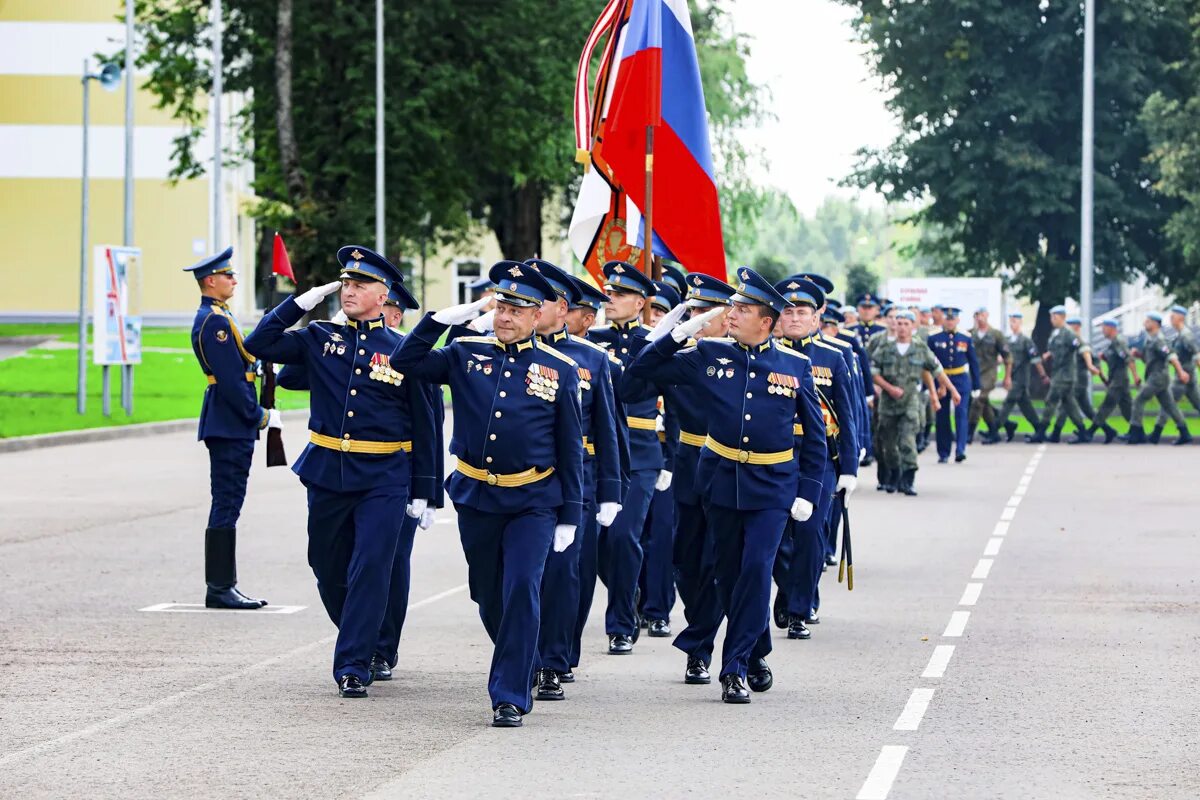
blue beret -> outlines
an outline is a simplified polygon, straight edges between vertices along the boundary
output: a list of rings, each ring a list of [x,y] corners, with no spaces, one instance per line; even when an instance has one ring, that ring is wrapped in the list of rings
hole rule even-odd
[[[1152,311],[1146,314],[1147,318],[1155,321],[1161,324],[1163,321],[1163,316],[1160,312]]]
[[[866,293],[858,297],[855,303],[856,306],[878,306],[879,304],[877,297],[869,293]]]
[[[1105,318],[1101,323],[1104,327],[1118,328],[1119,325],[1116,319],[1110,318]]]
[[[989,310],[987,306],[980,306],[976,308],[975,313],[988,313]]]
[[[493,286],[493,285],[490,279],[486,277],[482,277],[468,284],[468,289],[473,292],[481,292]]]
[[[579,299],[571,304],[572,308],[584,307],[598,312],[607,302],[607,296],[601,291],[583,279],[571,276],[579,295]]]
[[[881,307],[881,313],[885,316],[895,308],[891,303],[884,303]]]
[[[916,318],[915,314],[911,311],[907,310],[902,310],[897,313],[896,318],[899,319],[906,319],[910,321],[915,322]]]
[[[419,308],[419,303],[415,297],[409,292],[402,281],[395,281],[390,284],[388,296],[384,304],[396,306],[401,309],[410,310]]]
[[[403,273],[382,255],[364,246],[349,245],[339,248],[336,257],[342,268],[340,278],[344,279],[377,281],[389,286],[394,282],[403,282]]]
[[[838,310],[828,306],[822,314],[822,322],[827,322],[834,323],[839,325],[845,321],[844,315]]]
[[[687,275],[688,291],[686,297],[687,305],[694,308],[718,305],[730,306],[732,297],[735,293],[735,289],[727,283],[709,275],[698,273]]]
[[[793,306],[804,304],[810,305],[815,309],[825,305],[825,297],[822,288],[815,282],[806,278],[795,276],[775,284],[774,288]]]
[[[794,279],[802,279],[807,280],[819,287],[826,296],[834,291],[834,284],[832,280],[825,276],[817,273],[807,272],[801,272],[790,277]]]
[[[1011,318],[1023,319],[1023,313],[1020,311],[1015,311],[1011,312],[1007,315]]]
[[[1051,308],[1049,312],[1052,315],[1056,314],[1067,315],[1067,310],[1065,305],[1056,305]]]
[[[670,285],[664,281],[653,281],[655,292],[654,296],[651,300],[651,305],[659,308],[665,311],[669,311],[681,302],[680,293]]]
[[[540,259],[529,259],[524,262],[534,269],[540,272],[558,295],[567,301],[569,306],[577,304],[580,296],[578,288],[569,274],[550,262]]]
[[[652,280],[634,266],[626,262],[618,261],[611,261],[604,264],[602,270],[605,277],[605,287],[639,294],[645,297],[653,296],[654,290]]]
[[[183,270],[192,273],[197,281],[214,274],[236,274],[234,268],[230,263],[233,253],[233,248],[229,247],[219,254],[211,256]]]
[[[732,299],[735,302],[764,305],[768,306],[777,314],[781,314],[784,308],[789,305],[788,301],[773,287],[769,281],[748,267],[740,267],[737,272],[738,279],[737,292]]]
[[[1170,312],[1186,316],[1188,312],[1186,308],[1181,305],[1174,305],[1170,308]]]
[[[671,287],[682,297],[686,290],[686,276],[683,271],[672,265],[663,263],[662,268],[662,281]]]
[[[1078,316],[1068,316],[1065,321],[1067,324],[1076,325],[1081,325],[1083,320]]]
[[[922,313],[931,313],[931,307],[926,305],[918,306],[918,310]]]
[[[946,307],[942,304],[938,303],[931,306],[931,311],[935,310],[944,312]]]
[[[493,265],[489,272],[489,278],[496,286],[495,292],[497,301],[520,307],[540,306],[546,299],[554,299],[558,296],[553,287],[539,271],[522,262],[503,260]]]

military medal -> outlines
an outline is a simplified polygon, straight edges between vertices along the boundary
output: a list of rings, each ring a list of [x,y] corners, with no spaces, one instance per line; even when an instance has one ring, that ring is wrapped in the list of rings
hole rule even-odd
[[[581,391],[590,390],[591,386],[590,382],[592,378],[590,370],[581,367],[577,370],[579,378]]]

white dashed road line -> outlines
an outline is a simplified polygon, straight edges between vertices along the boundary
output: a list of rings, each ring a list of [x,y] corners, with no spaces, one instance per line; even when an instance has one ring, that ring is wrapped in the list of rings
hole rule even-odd
[[[943,637],[961,637],[965,630],[966,625],[969,620],[971,611],[954,611],[952,614],[943,634]]]
[[[959,602],[959,605],[968,606],[974,606],[978,601],[982,588],[982,583],[968,583],[964,590],[962,597]]]
[[[971,576],[972,580],[984,580],[989,576],[991,568],[994,563],[992,559],[984,558],[980,558]]]
[[[894,730],[905,731],[917,731],[922,720],[934,695],[935,690],[931,688],[914,688],[909,699],[897,720],[894,726]]]
[[[922,678],[942,678],[953,654],[955,649],[955,645],[938,645],[935,649],[922,675]]]
[[[908,750],[908,746],[887,745],[882,748],[881,752],[855,800],[886,800],[895,779],[898,774]]]

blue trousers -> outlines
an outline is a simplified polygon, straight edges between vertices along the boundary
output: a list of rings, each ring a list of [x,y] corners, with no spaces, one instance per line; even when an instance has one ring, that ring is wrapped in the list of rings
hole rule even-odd
[[[538,667],[564,672],[577,665],[582,633],[595,585],[596,504],[593,497],[585,500],[583,507],[583,521],[571,546],[561,553],[550,551],[547,557],[541,584],[541,619],[538,643]],[[591,551],[590,565],[591,573],[586,608],[582,593],[581,566],[585,548]],[[585,482],[589,476],[585,467]]]
[[[825,552],[827,556],[838,557],[838,545],[840,524],[842,518],[843,500],[839,494],[834,494],[831,503],[825,529]]]
[[[863,418],[862,430],[860,434],[861,443],[866,452],[866,456],[874,459],[875,449],[874,432],[877,420],[875,407],[870,406],[866,406],[864,401],[865,412]],[[857,457],[857,452],[852,456]]]
[[[306,483],[308,494],[308,561],[317,579],[319,591],[325,610],[339,631],[334,651],[333,676],[336,682],[346,675],[354,675],[365,682],[369,676],[369,664],[378,642],[387,607],[394,560],[407,498],[407,487],[383,486],[359,492],[336,492]]]
[[[635,598],[643,557],[640,538],[654,490],[658,469],[636,471],[632,473],[623,506],[612,525],[601,531],[599,550],[599,574],[608,589],[608,601],[605,619],[607,635],[622,634],[632,636],[636,629]]]
[[[643,555],[639,584],[641,591],[641,605],[639,611],[646,620],[668,620],[675,600],[673,553],[676,522],[674,492],[670,487],[664,491],[654,491],[641,539]]]
[[[246,493],[249,472],[256,440],[210,437],[203,440],[209,452],[211,501],[208,528],[236,528]]]
[[[398,647],[408,608],[411,572],[411,557],[418,520],[405,514],[401,525],[398,542],[392,565],[390,587],[384,620],[379,633],[379,638],[375,653],[386,660],[390,666],[395,667],[398,661]]]
[[[968,374],[949,376],[950,381],[961,396],[961,401],[957,404],[952,404],[948,395],[944,398],[941,406],[936,415],[936,446],[940,459],[950,456],[952,440],[957,453],[965,454],[967,445],[968,427],[968,415],[970,404],[971,380]],[[951,430],[951,415],[955,421]]]
[[[577,541],[573,546],[579,549],[579,600],[575,616],[572,638],[568,655],[569,666],[573,668],[579,666],[581,655],[583,634],[593,601],[598,572],[599,542],[600,529],[596,516],[596,505],[594,500],[584,502],[584,519],[580,529],[577,533]]]
[[[769,624],[772,570],[788,515],[787,509],[739,510],[710,504],[707,510],[715,557],[715,578],[717,593],[727,620],[726,633],[722,648],[721,677],[736,673],[745,679],[749,660],[753,657],[764,657],[770,652],[769,635],[766,644],[760,641]]]
[[[687,625],[674,639],[673,645],[691,657],[698,657],[707,665],[711,663],[716,636],[723,617],[723,613],[715,582],[715,552],[704,506],[676,503],[675,567],[679,595]]]
[[[531,685],[537,654],[537,642],[540,625],[540,598],[542,578],[557,519],[557,508],[538,508],[512,514],[490,513],[456,503],[461,541],[468,565],[468,579],[471,597],[477,604],[484,627],[495,646],[489,674],[488,687],[493,709],[503,703],[512,703],[525,714],[532,709]]]
[[[812,610],[819,608],[818,586],[827,549],[826,529],[831,508],[836,477],[832,461],[828,460],[823,474],[821,492],[812,515],[804,522],[792,521],[791,529],[792,541],[791,556],[786,583],[787,608],[791,616],[807,617]]]

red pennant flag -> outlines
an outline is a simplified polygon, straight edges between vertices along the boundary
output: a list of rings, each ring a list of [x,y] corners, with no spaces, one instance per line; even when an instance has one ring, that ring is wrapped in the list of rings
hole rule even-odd
[[[272,270],[273,274],[283,276],[295,283],[296,281],[295,277],[285,245],[281,235],[277,232],[274,237],[273,252],[273,261]]]

